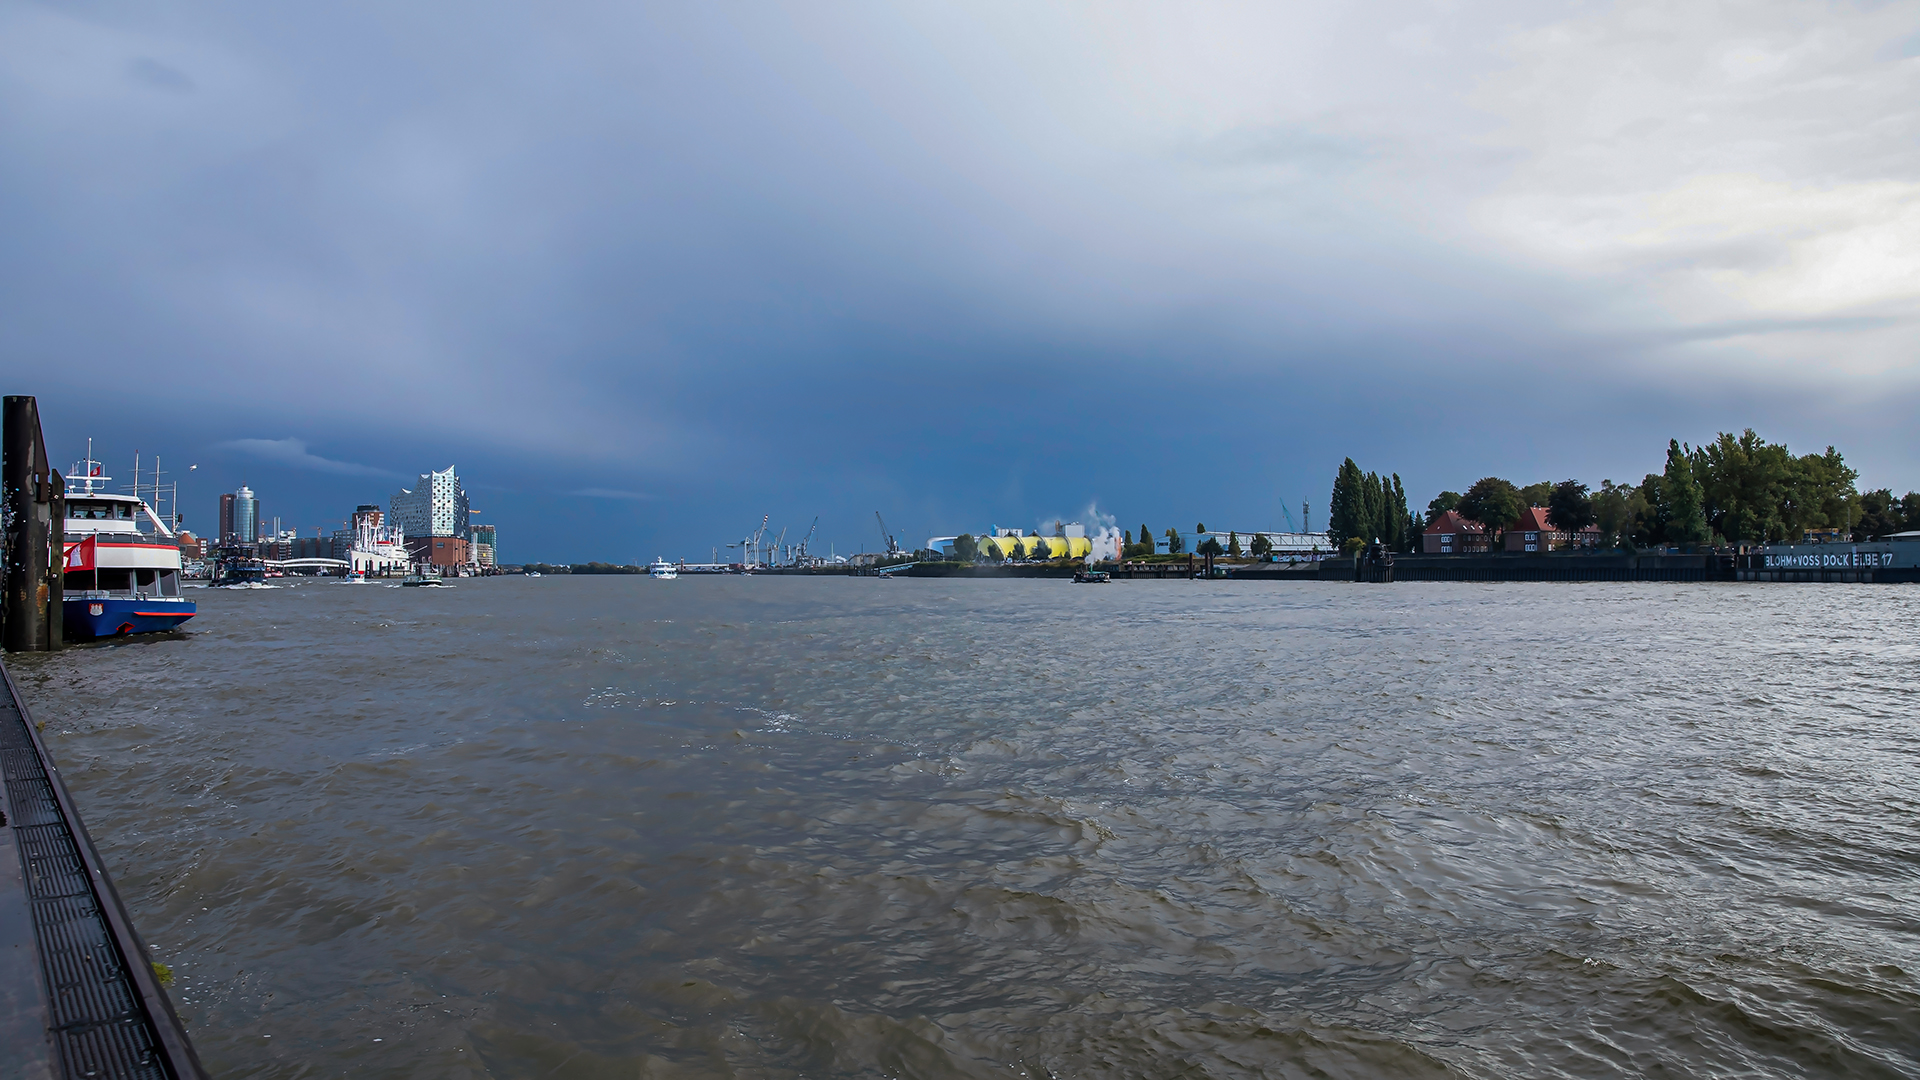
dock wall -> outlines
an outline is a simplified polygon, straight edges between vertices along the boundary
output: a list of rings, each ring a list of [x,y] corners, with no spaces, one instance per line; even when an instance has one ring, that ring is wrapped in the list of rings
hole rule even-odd
[[[154,1080],[205,1080],[206,1075],[152,967],[150,959],[7,670],[0,663],[0,837],[0,1055],[0,1076],[29,1078],[150,1078]]]

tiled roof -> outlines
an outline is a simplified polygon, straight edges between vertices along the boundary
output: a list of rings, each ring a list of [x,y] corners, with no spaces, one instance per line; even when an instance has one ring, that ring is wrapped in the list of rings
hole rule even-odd
[[[1548,521],[1548,512],[1545,507],[1532,506],[1523,510],[1518,520],[1507,527],[1509,530],[1530,531],[1552,531],[1552,527]]]
[[[1440,515],[1424,532],[1428,534],[1443,534],[1480,533],[1484,532],[1483,526],[1465,518],[1456,511],[1450,510]]]

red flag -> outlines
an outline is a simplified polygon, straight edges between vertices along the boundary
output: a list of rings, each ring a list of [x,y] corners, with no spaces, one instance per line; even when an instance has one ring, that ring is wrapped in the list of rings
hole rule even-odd
[[[95,568],[97,551],[97,537],[90,536],[86,540],[67,544],[64,549],[64,572],[73,572],[91,570]]]

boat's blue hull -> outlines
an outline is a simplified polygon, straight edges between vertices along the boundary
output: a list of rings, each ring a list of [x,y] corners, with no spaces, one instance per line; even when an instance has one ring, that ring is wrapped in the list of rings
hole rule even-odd
[[[172,631],[197,613],[196,602],[170,599],[92,599],[69,597],[63,603],[63,636],[70,638],[104,638],[137,633]]]

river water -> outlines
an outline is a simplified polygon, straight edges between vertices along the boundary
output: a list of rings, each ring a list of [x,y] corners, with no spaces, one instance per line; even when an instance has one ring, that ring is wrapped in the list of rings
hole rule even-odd
[[[171,993],[216,1077],[1357,1077],[1920,1076],[1920,588],[1852,585],[1525,585],[875,580],[550,578],[477,579],[443,591],[311,583],[267,592],[204,591],[191,634],[15,659],[17,676],[141,931],[176,975]]]

